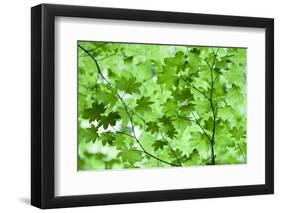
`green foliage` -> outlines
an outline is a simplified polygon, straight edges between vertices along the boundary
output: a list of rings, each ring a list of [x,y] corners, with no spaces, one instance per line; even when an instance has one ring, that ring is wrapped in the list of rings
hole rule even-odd
[[[139,168],[183,166],[247,163],[246,118],[247,113],[246,80],[246,49],[240,48],[224,48],[137,44],[92,42],[79,42],[78,47],[78,162],[78,170],[106,169]]]
[[[132,77],[128,79],[124,77],[121,77],[121,79],[116,80],[116,85],[117,89],[121,90],[129,94],[137,93],[141,92],[139,90],[139,88],[141,84],[136,82],[136,78],[134,77]]]
[[[163,150],[164,146],[169,144],[167,143],[169,142],[162,140],[157,140],[151,145],[153,146],[155,151],[157,151],[159,149]]]
[[[150,97],[146,97],[142,96],[139,100],[138,98],[136,102],[137,103],[137,107],[135,109],[136,111],[141,113],[144,112],[152,110],[150,106],[150,105],[154,103],[150,101],[149,98]]]
[[[121,118],[119,114],[116,112],[110,112],[109,114],[105,116],[101,116],[101,117],[97,126],[98,127],[102,126],[105,130],[106,129],[110,126],[109,125],[111,126],[115,126],[117,120]]]
[[[148,131],[152,133],[153,135],[153,133],[157,133],[159,131],[159,127],[156,122],[147,122],[146,125],[147,126],[146,131]]]

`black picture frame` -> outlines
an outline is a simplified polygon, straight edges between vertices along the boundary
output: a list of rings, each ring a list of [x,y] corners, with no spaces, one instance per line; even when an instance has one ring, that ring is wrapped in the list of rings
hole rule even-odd
[[[95,7],[42,4],[31,8],[31,125],[31,204],[37,207],[45,209],[50,208],[70,207],[112,204],[131,203],[161,201],[204,198],[212,198],[232,196],[240,196],[266,194],[270,194],[274,193],[274,20],[269,18],[264,18],[233,16],[155,11]],[[57,16],[70,17],[94,18],[118,20],[128,20],[152,22],[176,23],[191,24],[261,28],[265,29],[266,38],[265,59],[265,85],[266,101],[265,156],[265,184],[257,185],[233,186],[206,188],[153,191],[104,194],[61,196],[57,197],[54,195],[55,183],[54,157],[55,141],[55,107],[54,62],[55,56],[54,49],[54,21]]]

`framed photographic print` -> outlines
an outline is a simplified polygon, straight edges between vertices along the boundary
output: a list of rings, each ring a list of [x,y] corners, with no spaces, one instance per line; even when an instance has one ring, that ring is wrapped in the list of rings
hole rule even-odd
[[[51,208],[189,199],[266,194],[271,194],[274,190],[274,154],[273,150],[274,132],[274,20],[269,18],[261,18],[122,9],[42,4],[31,8],[32,65],[31,69],[32,109],[31,204],[41,208]]]

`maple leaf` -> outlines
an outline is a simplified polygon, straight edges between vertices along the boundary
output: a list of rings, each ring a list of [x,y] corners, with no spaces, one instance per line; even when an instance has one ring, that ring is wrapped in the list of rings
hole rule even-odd
[[[165,103],[163,105],[163,111],[166,115],[171,116],[173,116],[177,114],[178,109],[178,105],[177,105],[175,100],[170,98],[168,99],[167,99]]]
[[[105,109],[106,109],[104,104],[102,103],[94,102],[93,104],[92,102],[92,107],[90,108],[85,109],[82,114],[82,117],[86,119],[89,119],[89,122],[91,122],[95,120],[99,120],[102,116],[102,115],[105,111]]]
[[[243,138],[246,138],[246,132],[244,128],[238,128],[234,127],[230,132],[231,132],[232,136],[235,140],[239,140]]]
[[[98,127],[103,126],[104,129],[107,129],[109,125],[113,126],[115,125],[117,120],[121,118],[119,114],[120,113],[115,112],[111,112],[106,116],[102,116],[99,122]]]
[[[178,81],[178,77],[176,75],[176,69],[173,67],[164,66],[163,68],[163,72],[161,72],[158,78],[157,83],[162,84],[164,84],[167,89],[173,88],[171,87],[176,84],[176,81]]]
[[[209,119],[205,121],[204,126],[205,129],[209,131],[211,131],[213,128],[213,118],[210,117]]]
[[[156,140],[152,145],[153,148],[154,146],[154,151],[156,151],[160,149],[163,149],[165,145],[168,145],[168,142],[163,140]]]
[[[113,141],[115,140],[114,134],[113,136],[112,132],[108,131],[106,132],[105,132],[100,135],[100,139],[101,139],[103,145],[109,144],[107,145],[113,145]]]
[[[86,128],[84,133],[85,139],[88,142],[86,143],[91,142],[93,143],[97,140],[99,136],[98,132],[98,128],[94,127],[96,126],[91,126],[90,128]]]
[[[172,118],[165,115],[163,116],[158,120],[165,125],[170,126],[172,123]]]
[[[159,127],[156,122],[148,122],[146,123],[147,127],[146,130],[151,132],[152,134],[158,132],[159,131]]]
[[[197,149],[195,148],[189,156],[187,160],[188,164],[189,165],[193,165],[200,164],[201,162],[201,158],[199,153]]]
[[[169,138],[174,139],[176,136],[177,132],[175,128],[173,127],[175,126],[170,126],[166,133]]]
[[[113,105],[117,102],[118,98],[117,100],[116,90],[115,92],[113,89],[108,90],[110,91],[101,91],[97,93],[97,98],[102,101],[102,102],[106,104],[110,104],[111,106],[115,106]]]
[[[123,91],[129,94],[138,93],[140,92],[139,88],[141,85],[141,83],[136,82],[136,78],[134,77],[132,77],[128,79],[124,77],[120,77],[122,78],[120,80],[116,80],[116,87],[122,91]]]
[[[154,103],[151,101],[150,101],[149,97],[144,97],[144,96],[142,97],[136,101],[137,105],[135,109],[137,110],[135,111],[141,111],[139,112],[148,111],[152,110],[150,106],[150,105]]]
[[[178,68],[176,70],[177,72],[181,70],[184,70],[185,68],[185,64],[186,66],[185,61],[186,63],[185,58],[185,56],[183,52],[182,51],[178,51],[175,55],[174,57],[168,57],[164,59],[165,64],[167,64],[169,66]]]
[[[122,159],[125,163],[126,162],[134,163],[142,159],[142,157],[141,152],[133,150],[124,150],[120,152],[117,156],[117,157]]]

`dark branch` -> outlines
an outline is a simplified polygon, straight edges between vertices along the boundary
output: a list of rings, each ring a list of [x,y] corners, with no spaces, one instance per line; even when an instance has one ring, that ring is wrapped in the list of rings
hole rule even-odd
[[[213,166],[215,163],[215,153],[214,149],[215,139],[216,121],[217,107],[216,108],[216,109],[214,108],[213,97],[214,82],[213,75],[213,71],[215,66],[216,58],[219,50],[220,50],[218,47],[218,49],[214,55],[214,57],[211,67],[207,60],[206,62],[210,69],[211,79],[211,88],[210,103],[211,108],[213,117],[213,126],[212,130],[211,147],[211,159]]]
[[[211,99],[203,92],[191,84],[185,79],[181,76],[180,75],[180,79],[184,81],[188,86],[200,93],[206,98],[209,100]]]
[[[198,119],[196,117],[192,111],[192,115],[195,120],[195,123],[200,127],[208,139],[211,144],[212,142],[210,136],[208,135],[206,131],[200,123]],[[190,120],[193,121],[194,121],[194,120]]]
[[[173,148],[169,142],[164,136],[161,130],[160,129],[160,133],[161,135],[163,140],[166,141],[169,147],[176,159],[180,167],[181,165],[182,167],[182,164],[179,159],[176,153]]]
[[[238,143],[237,146],[241,153],[244,161],[246,161],[246,157],[242,149]]]
[[[200,128],[206,136],[208,138],[209,142],[211,142],[211,138],[210,137],[207,133],[206,131],[199,122],[198,119],[195,118],[194,120],[190,118],[179,116],[177,117],[191,122],[192,122],[196,123]]]

